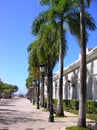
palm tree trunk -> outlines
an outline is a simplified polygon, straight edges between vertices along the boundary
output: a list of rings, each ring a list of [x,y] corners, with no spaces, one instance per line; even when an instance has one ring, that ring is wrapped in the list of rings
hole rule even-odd
[[[47,109],[50,110],[50,72],[49,74],[50,68],[50,56],[48,54],[48,58],[47,69],[47,75],[48,79],[47,86]]]
[[[52,66],[49,73],[50,77],[50,87],[49,85],[50,89],[50,109],[49,118],[49,122],[54,122],[53,107],[53,85],[52,78],[53,76],[52,71]]]
[[[81,8],[80,17],[80,36],[81,50],[81,59],[80,63],[81,61],[80,66],[80,82],[79,97],[79,110],[78,125],[80,127],[86,127],[86,49],[85,34],[85,25],[84,10],[84,0],[80,0],[80,10]]]
[[[47,90],[47,108],[49,111],[50,107],[50,86],[49,88],[50,84],[50,75],[48,73],[48,77]]]
[[[34,94],[34,90],[35,88],[33,86],[32,96],[33,102],[33,106],[35,103]]]
[[[39,99],[40,91],[39,84],[39,80],[38,78],[37,85],[37,109],[39,109]]]
[[[44,73],[42,73],[42,77],[41,81],[42,79],[41,91],[41,99],[40,102],[41,100],[40,104],[43,108],[44,106]]]
[[[63,17],[61,17],[61,33],[60,31],[61,37],[61,41],[60,48],[59,61],[60,66],[59,77],[59,90],[58,93],[59,91],[58,97],[59,95],[58,100],[57,109],[57,113],[55,113],[59,116],[64,116],[63,107],[63,49],[64,39],[63,26]]]

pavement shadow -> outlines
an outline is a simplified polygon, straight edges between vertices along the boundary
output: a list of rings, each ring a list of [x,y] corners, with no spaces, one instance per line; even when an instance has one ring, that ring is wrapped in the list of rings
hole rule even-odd
[[[15,113],[16,110],[4,109],[0,109],[1,112],[8,111],[12,112],[13,110]]]
[[[28,128],[25,130],[35,130],[32,128]]]
[[[26,126],[26,123],[30,124],[35,122],[39,122],[38,121],[42,123],[44,120],[45,119],[37,119],[35,111],[31,111],[31,113],[28,109],[28,111],[25,109],[20,108],[20,105],[18,109],[15,108],[17,107],[10,107],[11,106],[16,106],[18,105],[14,105],[15,103],[14,104],[11,102],[14,102],[14,100],[10,101],[12,100],[8,100],[6,101],[0,102],[0,130],[9,130],[10,126],[16,126],[16,124],[25,124]],[[34,130],[33,128],[29,128],[29,125],[27,129],[26,127],[25,130]],[[40,117],[40,113],[41,114],[41,113],[37,111],[39,110],[36,111],[39,117]],[[44,128],[40,128],[39,130],[44,130]],[[24,106],[21,105],[22,108]],[[19,103],[17,104],[19,105]]]
[[[28,130],[34,130],[36,129],[30,128],[25,129]],[[38,128],[38,130],[45,130],[45,128]]]
[[[4,104],[0,104],[0,106],[14,106],[16,105]]]
[[[4,127],[5,128],[1,129],[0,130],[9,130],[8,127]]]
[[[16,106],[14,105],[9,103],[17,102],[16,101],[18,100],[10,99],[6,99],[2,101],[0,101],[0,106]]]
[[[34,112],[32,113],[33,112],[29,113],[23,112],[15,110],[5,109],[0,109],[0,124],[10,125],[16,123],[20,122],[18,123],[22,122],[21,123],[33,122],[40,121],[44,121],[41,119],[34,119],[32,116],[33,113],[34,115]]]

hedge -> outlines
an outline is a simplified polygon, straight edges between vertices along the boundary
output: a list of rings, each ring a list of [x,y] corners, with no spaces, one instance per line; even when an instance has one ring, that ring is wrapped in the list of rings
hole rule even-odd
[[[63,100],[63,105],[64,109],[69,109],[78,110],[79,108],[79,100],[75,99],[71,100]],[[97,101],[87,100],[86,101],[86,113],[97,113]],[[54,106],[57,106],[57,99],[53,99],[53,102]]]

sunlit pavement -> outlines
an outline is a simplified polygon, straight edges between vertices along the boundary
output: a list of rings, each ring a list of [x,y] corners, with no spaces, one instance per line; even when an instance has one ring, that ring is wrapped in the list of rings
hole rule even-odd
[[[36,105],[33,106],[31,102],[25,98],[15,98],[13,99],[1,100],[0,103],[0,130],[66,130],[64,129],[68,126],[75,126],[77,125],[78,117],[75,115],[71,114],[67,112],[64,112],[66,117],[62,118],[56,118],[55,117],[54,122],[48,122],[49,112],[46,112],[42,109],[44,108],[36,109]],[[92,130],[97,130],[97,127],[95,123],[92,122],[94,121],[88,120],[87,121],[87,125],[94,129]]]

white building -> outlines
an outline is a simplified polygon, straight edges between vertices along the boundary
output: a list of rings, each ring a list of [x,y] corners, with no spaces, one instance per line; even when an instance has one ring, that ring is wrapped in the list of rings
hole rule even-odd
[[[75,62],[68,66],[69,67],[64,68],[63,75],[63,99],[78,99],[79,97],[79,93],[80,77],[79,71],[80,65],[80,57],[79,55],[79,59],[75,61]],[[87,81],[86,79],[87,87],[87,99],[93,100],[97,100],[97,47],[93,48],[95,49],[87,49]],[[53,80],[53,98],[58,98],[58,91],[59,83],[58,76],[59,76],[58,72],[54,75]]]

